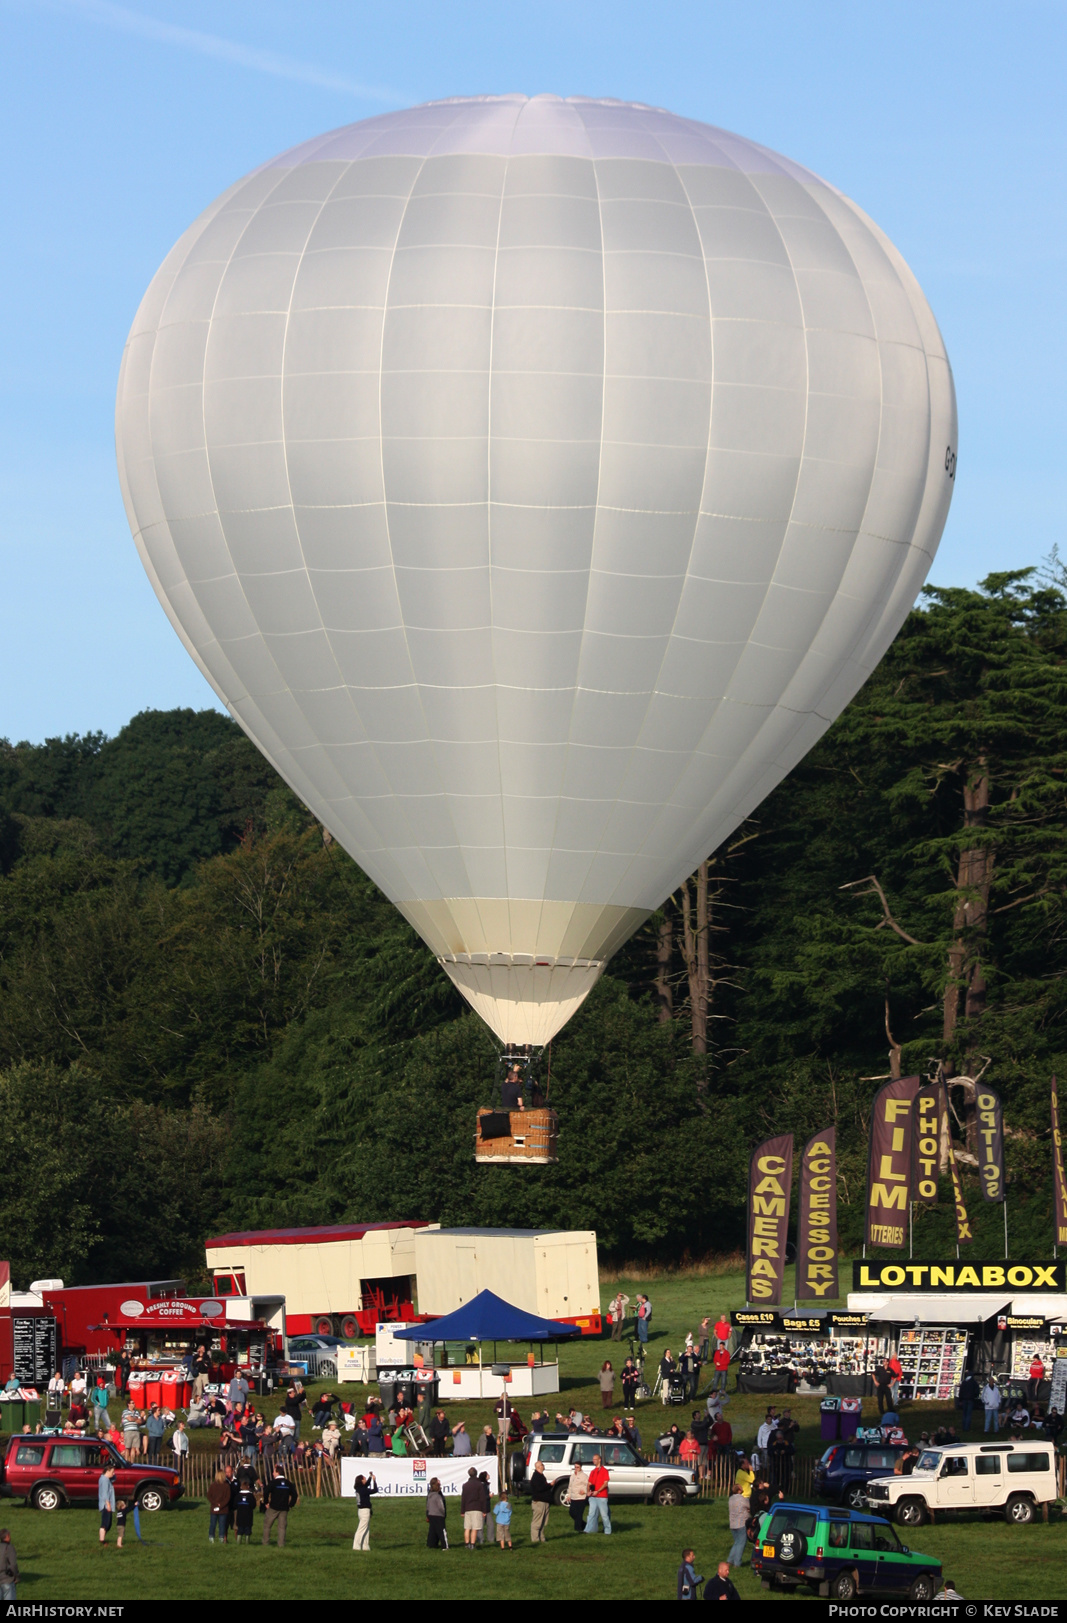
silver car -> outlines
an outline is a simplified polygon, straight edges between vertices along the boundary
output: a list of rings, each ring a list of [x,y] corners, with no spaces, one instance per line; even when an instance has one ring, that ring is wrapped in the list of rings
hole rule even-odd
[[[609,1473],[609,1495],[611,1499],[650,1500],[657,1505],[677,1505],[698,1495],[699,1489],[696,1472],[682,1464],[647,1462],[631,1445],[617,1437],[585,1433],[547,1432],[528,1435],[521,1450],[512,1455],[509,1461],[509,1473],[514,1489],[525,1489],[539,1460],[553,1489],[553,1503],[561,1504],[574,1465],[580,1462],[586,1471],[593,1468],[594,1455],[599,1454]]]

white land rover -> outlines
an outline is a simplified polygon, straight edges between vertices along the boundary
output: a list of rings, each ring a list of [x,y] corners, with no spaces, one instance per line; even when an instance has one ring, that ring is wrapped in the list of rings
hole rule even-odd
[[[580,1462],[586,1471],[592,1470],[594,1455],[599,1454],[609,1474],[609,1497],[611,1501],[622,1499],[647,1500],[661,1506],[678,1505],[699,1494],[696,1471],[681,1464],[664,1464],[644,1460],[630,1444],[616,1437],[585,1433],[547,1432],[543,1434],[527,1434],[522,1450],[509,1457],[509,1470],[513,1487],[520,1491],[529,1492],[529,1480],[539,1460],[543,1465],[546,1476],[553,1487],[553,1503],[561,1503],[574,1465]]]
[[[866,1484],[865,1497],[871,1513],[891,1517],[905,1527],[919,1527],[939,1511],[1000,1510],[1008,1522],[1023,1525],[1033,1520],[1041,1504],[1055,1501],[1058,1495],[1055,1450],[1052,1442],[1035,1440],[964,1444],[928,1448],[921,1454],[912,1473],[874,1478]]]

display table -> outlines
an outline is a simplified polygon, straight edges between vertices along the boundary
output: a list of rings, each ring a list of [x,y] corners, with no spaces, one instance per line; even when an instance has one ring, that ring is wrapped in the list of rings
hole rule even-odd
[[[739,1372],[737,1378],[737,1392],[742,1393],[774,1393],[791,1392],[794,1387],[794,1375],[788,1368],[769,1372],[752,1372],[747,1374]]]
[[[558,1361],[533,1364],[517,1363],[511,1367],[511,1378],[507,1382],[502,1375],[493,1375],[491,1365],[464,1365],[439,1367],[434,1371],[439,1380],[438,1401],[453,1399],[499,1398],[506,1389],[509,1398],[531,1398],[560,1392]]]
[[[866,1397],[873,1395],[873,1377],[868,1374],[836,1374],[828,1373],[825,1378],[826,1391],[830,1394],[851,1397]]]

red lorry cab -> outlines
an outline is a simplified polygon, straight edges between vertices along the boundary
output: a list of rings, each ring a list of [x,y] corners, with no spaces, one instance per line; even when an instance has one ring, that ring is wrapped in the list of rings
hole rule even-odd
[[[130,1505],[136,1502],[146,1511],[160,1510],[174,1503],[184,1493],[178,1471],[167,1467],[127,1461],[109,1442],[71,1434],[22,1434],[11,1437],[0,1473],[0,1495],[21,1498],[40,1510],[55,1510],[67,1504],[97,1503],[99,1477],[111,1465],[115,1466],[114,1487],[116,1500],[123,1499]]]

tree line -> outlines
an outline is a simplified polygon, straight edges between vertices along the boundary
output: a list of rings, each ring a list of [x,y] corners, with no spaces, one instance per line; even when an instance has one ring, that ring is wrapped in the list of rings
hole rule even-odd
[[[1043,1257],[1051,1249],[1048,1075],[1064,1069],[1067,698],[1067,594],[1056,560],[1044,571],[991,575],[978,590],[928,590],[872,678],[811,754],[618,953],[593,994],[552,1045],[550,1102],[561,1112],[559,1165],[539,1170],[474,1165],[474,1110],[493,1099],[497,1046],[396,911],[322,830],[233,723],[215,712],[143,712],[112,740],[99,735],[0,745],[0,1133],[8,1175],[0,1192],[0,1256],[10,1256],[18,1282],[56,1273],[71,1281],[198,1274],[205,1235],[229,1227],[420,1216],[460,1224],[596,1227],[604,1255],[669,1260],[741,1244],[748,1149],[768,1133],[838,1125],[842,1241],[859,1244],[870,1102],[886,1076],[941,1071],[949,1086],[956,1146],[976,1222],[975,1256],[1001,1254],[1000,1211],[981,1211],[974,1173],[974,1079],[982,1075],[1004,1098],[1013,1253]],[[916,1255],[942,1256],[952,1244],[950,1203],[917,1220]]]

